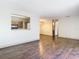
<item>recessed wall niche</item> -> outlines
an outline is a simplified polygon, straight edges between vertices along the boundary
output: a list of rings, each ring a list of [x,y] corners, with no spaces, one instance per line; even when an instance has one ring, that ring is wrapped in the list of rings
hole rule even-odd
[[[13,14],[11,17],[11,27],[12,31],[14,29],[18,30],[16,29],[30,29],[30,17],[22,15]]]

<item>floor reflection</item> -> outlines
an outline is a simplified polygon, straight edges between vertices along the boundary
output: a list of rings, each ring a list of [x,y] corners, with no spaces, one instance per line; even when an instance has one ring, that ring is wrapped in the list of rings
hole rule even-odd
[[[51,36],[41,35],[40,40],[41,41],[35,41],[31,42],[18,45],[14,46],[1,49],[0,50],[0,59],[79,59],[79,40],[73,40],[75,39],[71,40],[73,39],[59,38],[54,41],[53,41]]]
[[[53,43],[52,37],[48,36],[41,35],[41,38],[39,44],[40,49],[41,59],[49,59],[53,58],[53,54],[56,49],[56,45],[54,41]]]
[[[53,41],[51,36],[41,35],[39,45],[41,58],[42,59],[79,59],[79,52],[78,54],[79,50],[79,45],[78,47],[79,41],[77,40],[67,39],[59,38],[54,41],[56,42]],[[77,53],[76,51],[77,48]],[[74,58],[72,58],[72,57],[73,57]]]

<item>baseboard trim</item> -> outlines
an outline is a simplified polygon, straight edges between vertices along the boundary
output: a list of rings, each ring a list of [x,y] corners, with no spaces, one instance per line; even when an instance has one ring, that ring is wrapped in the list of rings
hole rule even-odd
[[[8,46],[1,48],[0,47],[0,51],[2,49],[13,47],[25,44],[33,43],[34,42],[38,42],[40,40],[35,40],[27,42],[26,42],[13,45]]]
[[[57,38],[67,39],[78,40],[79,40],[79,39],[72,38],[66,37],[59,37]]]

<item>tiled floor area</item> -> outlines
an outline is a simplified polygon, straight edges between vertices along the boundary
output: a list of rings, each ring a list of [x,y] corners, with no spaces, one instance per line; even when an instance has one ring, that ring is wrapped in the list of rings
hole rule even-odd
[[[15,46],[6,48],[0,49],[0,59],[79,59],[79,41],[78,40],[66,39],[60,38],[56,39],[56,40],[54,43],[51,36],[41,35],[40,40],[41,41],[30,42],[32,43],[27,43]]]

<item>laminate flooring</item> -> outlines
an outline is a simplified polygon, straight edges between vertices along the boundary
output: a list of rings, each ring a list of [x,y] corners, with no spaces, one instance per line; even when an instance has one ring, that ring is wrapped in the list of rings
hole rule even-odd
[[[62,38],[57,38],[55,39],[57,40],[53,41],[51,36],[44,35],[40,35],[40,40],[39,41],[35,41],[31,42],[18,45],[5,48],[0,49],[0,59],[79,59],[79,40],[76,40],[74,39],[75,40]]]

